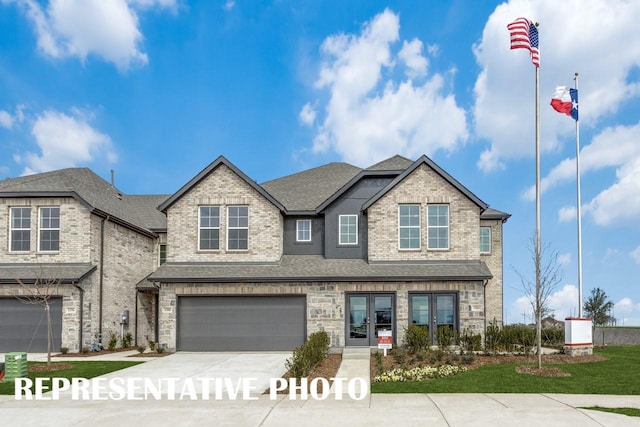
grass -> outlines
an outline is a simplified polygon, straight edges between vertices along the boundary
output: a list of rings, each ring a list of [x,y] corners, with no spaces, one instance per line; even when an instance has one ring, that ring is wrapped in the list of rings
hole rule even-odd
[[[27,376],[31,379],[38,377],[49,378],[54,377],[71,379],[72,378],[92,378],[136,365],[144,362],[114,361],[75,361],[69,362],[74,367],[69,369],[64,369],[46,372],[30,372]],[[14,395],[14,381],[5,381],[0,383],[0,395]],[[29,366],[39,364],[46,364],[43,362],[29,362]]]
[[[640,417],[640,409],[636,408],[608,408],[596,406],[592,407],[582,407],[579,409],[584,409],[593,410],[612,413],[620,414],[635,417]]]
[[[640,346],[613,346],[593,351],[610,359],[600,362],[553,365],[570,374],[570,377],[543,377],[516,373],[515,369],[517,364],[486,365],[452,377],[426,381],[406,382],[372,383],[371,390],[375,393],[544,393],[591,394],[640,395],[640,381],[638,381],[637,368],[640,364]]]

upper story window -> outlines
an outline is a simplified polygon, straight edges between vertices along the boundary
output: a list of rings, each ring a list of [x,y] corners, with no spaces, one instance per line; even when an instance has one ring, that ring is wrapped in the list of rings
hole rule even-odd
[[[31,225],[31,207],[12,207],[10,211],[10,252],[26,252],[30,251]]]
[[[220,212],[219,206],[199,206],[199,243],[198,250],[219,250]]]
[[[158,251],[159,257],[159,265],[161,265],[166,264],[167,260],[167,245],[165,244],[160,244],[159,247],[159,253]]]
[[[228,250],[248,250],[248,206],[228,206],[228,228],[227,230]]]
[[[449,205],[439,205],[429,205],[428,208],[427,221],[428,249],[444,250],[449,249]]]
[[[420,249],[421,245],[420,218],[420,205],[399,205],[399,228],[398,232],[399,236],[399,249]]]
[[[39,251],[46,251],[50,252],[59,250],[60,236],[60,207],[40,207],[39,236]]]
[[[358,215],[339,215],[339,245],[358,245],[357,234],[357,225]]]
[[[311,220],[296,220],[296,242],[311,242],[312,238],[311,229]]]
[[[480,227],[480,253],[487,254],[491,253],[491,227]]]

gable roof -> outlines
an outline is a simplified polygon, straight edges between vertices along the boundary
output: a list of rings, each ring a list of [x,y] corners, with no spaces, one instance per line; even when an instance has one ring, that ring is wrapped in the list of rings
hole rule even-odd
[[[386,159],[371,166],[366,169],[371,171],[376,170],[383,170],[387,171],[396,170],[404,171],[414,163],[413,161],[405,157],[399,155],[395,155],[390,158]]]
[[[477,205],[483,210],[487,209],[489,206],[474,194],[425,155],[423,155],[402,173],[399,175],[390,183],[373,197],[363,204],[362,210],[366,210],[386,194],[420,166],[425,164]]]
[[[306,213],[313,214],[318,206],[341,189],[344,185],[360,173],[361,169],[347,163],[329,163],[329,164],[307,170],[263,183],[262,187],[284,204],[289,213]]]
[[[223,156],[220,156],[206,167],[187,183],[157,207],[161,211],[165,213],[167,209],[181,198],[206,177],[220,166],[224,165],[231,170],[246,183],[279,209],[285,212],[285,207],[262,187],[253,180],[251,179]]]
[[[119,220],[122,225],[127,226],[145,234],[151,234],[150,229],[166,229],[166,219],[162,213],[155,209],[160,198],[165,200],[166,196],[128,196],[107,182],[88,168],[68,168],[60,170],[13,178],[8,178],[0,181],[0,197],[14,197],[19,198],[32,197],[72,197],[85,206],[90,212],[103,217],[109,216],[113,220]]]

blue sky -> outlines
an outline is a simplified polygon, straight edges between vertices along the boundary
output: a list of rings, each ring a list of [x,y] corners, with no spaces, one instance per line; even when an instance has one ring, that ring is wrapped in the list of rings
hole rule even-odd
[[[507,322],[531,321],[519,274],[532,278],[534,269],[529,251],[535,231],[535,202],[532,191],[535,181],[535,70],[525,49],[510,51],[507,24],[521,16],[540,22],[540,96],[541,102],[542,240],[558,257],[563,277],[548,301],[557,318],[578,314],[576,220],[575,129],[573,120],[550,109],[549,102],[556,85],[573,86],[574,72],[579,71],[584,274],[583,297],[598,286],[616,303],[613,314],[621,325],[640,325],[640,97],[640,4],[618,0],[461,1],[315,1],[59,0],[0,0],[0,178],[69,167],[88,166],[109,181],[109,171],[114,168],[116,185],[127,194],[172,194],[221,153],[259,183],[336,160],[365,167],[398,153],[413,159],[426,154],[494,208],[513,214],[505,226],[505,314]]]

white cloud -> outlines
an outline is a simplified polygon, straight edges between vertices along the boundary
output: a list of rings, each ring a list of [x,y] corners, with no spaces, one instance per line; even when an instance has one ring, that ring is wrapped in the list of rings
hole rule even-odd
[[[640,264],[640,246],[637,247],[637,248],[630,253],[630,255],[636,262]]]
[[[575,70],[588,70],[588,78],[580,81],[580,115],[582,123],[594,123],[600,118],[614,113],[621,102],[640,95],[639,84],[628,77],[640,64],[640,34],[635,30],[640,14],[640,3],[617,0],[570,0],[559,2],[552,0],[529,1],[512,0],[497,7],[485,26],[481,40],[475,48],[476,59],[482,68],[475,85],[476,102],[474,108],[476,135],[492,143],[479,159],[478,166],[487,172],[504,166],[505,160],[534,155],[535,123],[534,117],[535,73],[527,51],[521,49],[510,51],[507,24],[520,15],[540,22],[541,54],[540,90],[541,100],[541,146],[543,153],[558,148],[560,135],[568,135],[573,131],[572,120],[552,110],[547,104],[556,85],[571,83]],[[584,31],[567,31],[567,28],[597,28],[597,37],[585,36]],[[610,46],[625,46],[619,52]]]
[[[314,124],[316,117],[317,113],[311,105],[311,104],[307,102],[303,107],[299,114],[300,121],[304,124],[310,126]]]
[[[235,1],[231,0],[227,0],[224,5],[223,8],[224,10],[228,11],[232,10],[235,6],[236,5]]]
[[[438,150],[452,151],[467,140],[468,134],[465,111],[456,104],[455,96],[444,92],[445,76],[438,74],[426,76],[428,60],[422,54],[422,42],[416,39],[405,43],[397,54],[393,49],[399,40],[399,17],[389,10],[385,10],[363,26],[360,34],[341,34],[328,37],[322,44],[324,59],[316,85],[317,89],[329,91],[329,100],[324,106],[313,145],[313,152],[335,151],[346,161],[360,165],[370,164],[397,153],[413,158],[421,154],[430,154]],[[421,80],[416,82],[409,80],[402,81],[387,77],[397,67],[402,67],[406,74]]]
[[[578,288],[570,284],[565,284],[562,288],[551,294],[548,299],[548,306],[553,312],[553,318],[564,321],[566,317],[578,316],[578,306],[579,302],[578,295]],[[534,323],[534,319],[531,302],[527,296],[522,296],[512,303],[510,307],[509,323],[522,323],[524,318],[526,323]]]
[[[557,258],[557,260],[558,264],[564,266],[570,264],[571,260],[571,253],[565,253],[563,254],[559,254]]]
[[[176,10],[177,5],[176,0],[50,0],[45,8],[35,0],[2,0],[6,3],[11,2],[16,3],[24,9],[27,16],[32,22],[37,35],[39,50],[46,55],[55,58],[77,57],[84,62],[88,56],[92,54],[116,65],[119,70],[124,71],[135,65],[145,65],[148,61],[147,54],[142,51],[141,47],[143,36],[139,28],[138,16],[134,8],[147,9],[156,7]]]
[[[640,303],[634,303],[632,299],[628,297],[624,297],[614,304],[614,309],[612,314],[616,317],[618,325],[631,326],[640,326]]]
[[[13,158],[26,165],[23,174],[29,174],[70,167],[98,160],[114,163],[116,158],[110,137],[94,129],[89,123],[89,117],[79,111],[75,111],[70,115],[52,110],[48,110],[37,117],[31,131],[41,152],[39,153],[27,152]]]
[[[427,72],[428,60],[422,55],[423,45],[419,39],[415,39],[410,42],[404,41],[403,46],[397,56],[407,65],[407,75],[412,78],[425,76]]]
[[[560,209],[558,213],[558,218],[559,222],[568,222],[573,220],[577,218],[577,208],[574,206],[565,206],[561,208]]]
[[[4,127],[5,128],[10,129],[13,127],[14,119],[7,111],[1,110],[0,111],[0,127]]]

